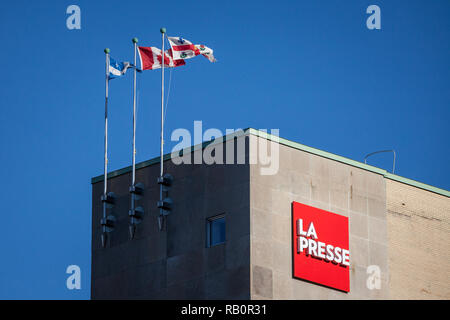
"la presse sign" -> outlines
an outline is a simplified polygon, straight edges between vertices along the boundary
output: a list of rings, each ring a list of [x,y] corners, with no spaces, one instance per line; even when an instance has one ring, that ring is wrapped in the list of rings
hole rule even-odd
[[[344,216],[324,210],[296,202],[292,202],[293,251],[293,277],[297,278],[346,292],[350,291],[349,271],[350,267],[349,236],[348,218]]]

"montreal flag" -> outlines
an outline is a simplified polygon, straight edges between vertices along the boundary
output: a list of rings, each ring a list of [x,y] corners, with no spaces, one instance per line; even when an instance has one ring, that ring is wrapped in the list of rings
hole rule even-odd
[[[168,39],[172,49],[172,55],[174,60],[189,59],[201,54],[199,49],[193,44],[189,41],[180,37],[168,37]]]

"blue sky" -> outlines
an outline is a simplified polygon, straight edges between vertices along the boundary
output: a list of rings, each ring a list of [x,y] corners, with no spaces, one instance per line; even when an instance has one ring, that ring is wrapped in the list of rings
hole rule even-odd
[[[160,47],[160,27],[165,26],[169,36],[179,36],[214,49],[218,63],[212,64],[202,57],[188,60],[187,65],[174,70],[165,135],[177,128],[193,129],[193,120],[202,120],[204,128],[277,128],[284,138],[361,161],[366,153],[382,149],[395,149],[397,153],[397,174],[445,189],[450,189],[449,169],[450,153],[448,146],[450,110],[450,4],[447,0],[421,1],[231,1],[86,1],[17,1],[0,3],[0,58],[2,62],[0,136],[2,231],[0,235],[0,299],[90,299],[91,188],[90,179],[103,171],[104,48],[109,47],[115,60],[131,60],[133,53],[131,38],[138,37],[140,45]],[[131,165],[132,76],[128,73],[125,78],[110,81],[110,170]],[[147,71],[139,76],[139,97],[137,139],[137,162],[159,155],[160,71]],[[82,289],[70,291],[66,288],[66,267],[72,264],[80,265],[82,274]],[[381,7],[381,30],[367,30],[365,9],[373,3]],[[66,9],[71,3],[81,7],[81,30],[68,30]],[[371,164],[390,170],[393,158],[387,154],[371,158]],[[176,143],[167,143],[169,149]]]

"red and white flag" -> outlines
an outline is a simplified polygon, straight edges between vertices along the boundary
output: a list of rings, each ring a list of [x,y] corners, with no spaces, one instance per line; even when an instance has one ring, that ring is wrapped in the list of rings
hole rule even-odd
[[[162,68],[162,57],[161,50],[155,47],[138,47],[139,56],[141,65],[141,70],[152,70]],[[167,51],[164,52],[164,67],[176,67],[180,66],[185,65],[185,60],[174,60],[171,53],[169,48],[169,52]]]
[[[200,54],[201,54],[199,49],[193,44],[189,41],[180,37],[168,37],[168,39],[172,49],[173,58],[174,60],[187,59],[192,58]]]
[[[216,62],[216,60],[213,54],[213,50],[212,49],[207,47],[203,45],[196,45],[196,48],[200,51],[200,55],[201,54],[205,57],[211,62]]]

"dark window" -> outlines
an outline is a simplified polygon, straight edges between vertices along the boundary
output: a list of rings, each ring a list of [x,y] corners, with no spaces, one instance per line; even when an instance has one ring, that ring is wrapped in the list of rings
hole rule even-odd
[[[206,222],[206,247],[211,247],[220,244],[225,243],[226,238],[225,236],[226,230],[225,215],[222,214],[214,217],[208,218]]]

